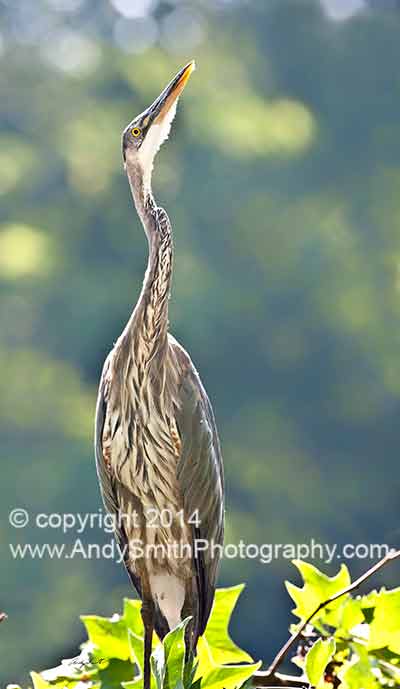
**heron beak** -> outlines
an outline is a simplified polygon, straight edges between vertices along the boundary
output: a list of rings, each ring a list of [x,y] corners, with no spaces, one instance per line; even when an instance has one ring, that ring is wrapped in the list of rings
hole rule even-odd
[[[182,69],[178,73],[167,86],[160,95],[148,109],[147,113],[148,117],[147,126],[150,124],[161,124],[171,108],[177,100],[182,92],[191,74],[195,69],[195,62],[193,60]]]

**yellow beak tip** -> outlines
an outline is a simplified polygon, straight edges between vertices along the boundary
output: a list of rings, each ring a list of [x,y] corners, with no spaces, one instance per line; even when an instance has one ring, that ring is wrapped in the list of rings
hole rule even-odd
[[[196,68],[194,59],[183,68],[179,74],[178,81],[176,77],[172,83],[172,87],[167,87],[168,93],[162,105],[161,110],[153,122],[161,122],[166,114],[170,109],[173,103],[178,99],[184,88],[191,74]]]
[[[195,70],[196,69],[196,65],[194,60],[192,60],[187,66],[185,69],[184,75],[183,75],[185,82],[188,80],[191,75]]]

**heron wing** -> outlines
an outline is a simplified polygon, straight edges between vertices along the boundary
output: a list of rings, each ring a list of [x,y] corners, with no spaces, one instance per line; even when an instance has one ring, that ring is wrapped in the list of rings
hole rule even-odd
[[[213,411],[209,399],[196,370],[187,354],[177,345],[176,352],[181,361],[182,369],[181,383],[179,389],[179,408],[176,419],[181,440],[181,456],[178,467],[177,475],[182,493],[186,517],[199,523],[192,526],[194,540],[210,546],[207,550],[194,552],[194,559],[199,599],[198,622],[198,634],[202,634],[205,629],[214,599],[220,552],[211,550],[212,544],[222,545],[224,526],[224,483],[222,457]]]
[[[117,542],[121,550],[124,554],[124,562],[130,578],[140,597],[141,591],[140,580],[131,570],[128,565],[128,540],[123,527],[124,520],[119,518],[120,513],[119,506],[121,503],[121,493],[127,492],[127,489],[119,482],[112,478],[107,469],[103,451],[103,433],[106,416],[107,407],[107,403],[104,391],[105,381],[105,376],[108,366],[108,358],[105,363],[99,387],[96,409],[95,424],[95,452],[97,473],[102,497],[104,505],[108,513],[112,515],[114,519],[114,531]]]

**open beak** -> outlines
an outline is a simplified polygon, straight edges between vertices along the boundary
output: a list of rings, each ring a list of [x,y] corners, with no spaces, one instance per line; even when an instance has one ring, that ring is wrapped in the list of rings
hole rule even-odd
[[[149,120],[145,121],[146,126],[153,124],[161,124],[167,114],[171,108],[176,102],[183,90],[191,74],[195,69],[195,62],[193,60],[182,69],[177,74],[166,87],[160,95],[148,109],[146,114]]]

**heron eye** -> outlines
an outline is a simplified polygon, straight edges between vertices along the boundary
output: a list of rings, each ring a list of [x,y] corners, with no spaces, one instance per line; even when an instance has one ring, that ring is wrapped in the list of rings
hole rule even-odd
[[[132,136],[136,138],[141,134],[141,130],[138,128],[134,128],[131,130]]]

